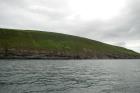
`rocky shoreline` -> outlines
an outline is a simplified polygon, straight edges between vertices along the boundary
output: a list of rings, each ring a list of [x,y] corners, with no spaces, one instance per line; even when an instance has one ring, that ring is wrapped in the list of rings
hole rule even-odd
[[[67,51],[68,52],[56,51],[48,51],[44,49],[40,50],[42,49],[38,50],[28,49],[11,49],[3,50],[5,49],[0,49],[0,59],[140,59],[140,56],[133,56],[121,54],[112,54],[108,53],[104,54],[86,53],[87,52],[83,53],[85,52],[77,53],[71,53]]]

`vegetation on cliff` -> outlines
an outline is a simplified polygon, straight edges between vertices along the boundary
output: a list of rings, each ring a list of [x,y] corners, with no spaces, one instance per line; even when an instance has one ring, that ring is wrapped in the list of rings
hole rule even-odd
[[[140,58],[140,54],[130,50],[120,47],[107,44],[93,40],[92,40],[85,38],[69,35],[57,33],[49,32],[38,31],[28,30],[9,29],[5,29],[1,28],[0,31],[0,58]]]

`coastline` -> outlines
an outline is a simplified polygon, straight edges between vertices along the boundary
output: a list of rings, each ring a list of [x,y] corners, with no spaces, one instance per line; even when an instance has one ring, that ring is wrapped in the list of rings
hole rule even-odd
[[[102,59],[100,60],[105,59],[140,59],[139,57],[114,57],[116,56],[108,57],[110,56],[106,57],[108,56],[100,57],[95,56],[97,57],[87,57],[73,56],[74,57],[66,56],[0,56],[0,59],[40,59],[53,60],[72,60],[79,59],[77,60],[84,59],[96,59],[94,60],[99,59],[99,60]]]

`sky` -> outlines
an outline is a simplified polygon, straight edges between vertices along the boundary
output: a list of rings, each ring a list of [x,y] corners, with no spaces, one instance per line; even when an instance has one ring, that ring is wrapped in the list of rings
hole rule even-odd
[[[140,53],[140,0],[0,0],[0,27],[2,28],[27,29],[38,30],[54,32],[69,34],[88,38],[106,43],[131,49]]]

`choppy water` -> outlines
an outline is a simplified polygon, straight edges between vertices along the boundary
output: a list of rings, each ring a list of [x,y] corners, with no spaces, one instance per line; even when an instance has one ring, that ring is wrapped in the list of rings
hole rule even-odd
[[[140,60],[0,60],[0,93],[140,93]]]

